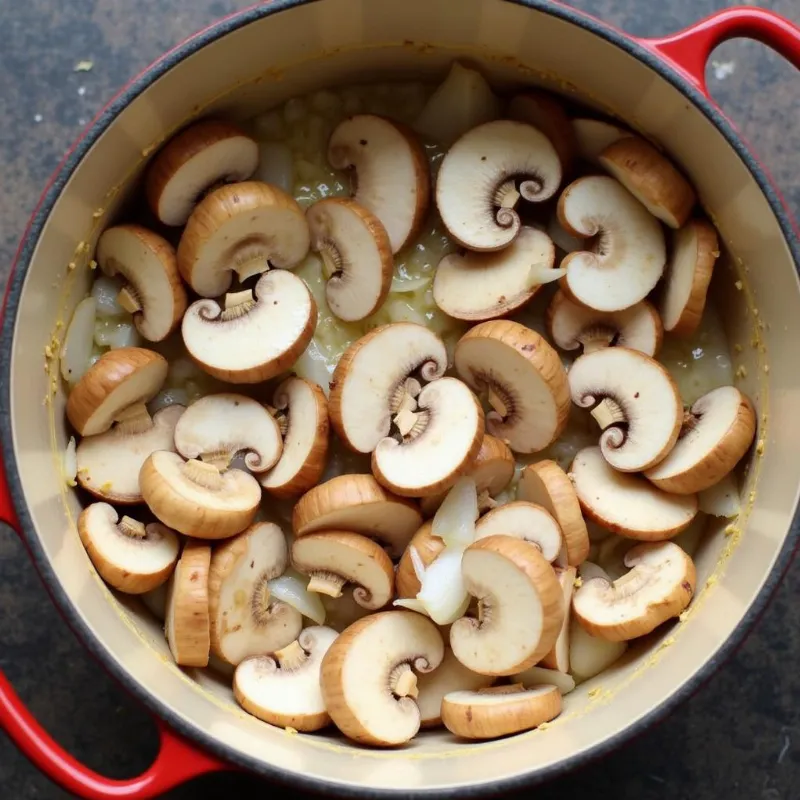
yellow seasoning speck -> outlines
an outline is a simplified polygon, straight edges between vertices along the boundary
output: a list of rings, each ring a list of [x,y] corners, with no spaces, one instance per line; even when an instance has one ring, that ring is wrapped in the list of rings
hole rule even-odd
[[[573,584],[574,588],[579,588],[583,585],[583,581],[581,577],[579,576],[574,579],[574,583]]]
[[[80,254],[84,252],[88,252],[89,248],[89,243],[82,241],[77,244],[76,250],[76,254]]]
[[[725,536],[731,536],[738,533],[739,531],[738,527],[734,524],[730,524],[725,527],[724,532]]]
[[[46,345],[44,350],[45,356],[49,359],[54,357],[52,349],[50,345]]]
[[[754,316],[758,317],[760,312],[758,308],[754,308],[753,311]]]
[[[538,727],[539,730],[546,730],[551,727],[551,724],[547,722],[542,722]]]
[[[96,260],[93,259],[89,261],[88,265],[91,270],[95,270],[96,269],[98,265]]]
[[[767,374],[768,374],[770,369],[769,367],[770,366],[765,364],[763,368],[764,373]]]
[[[298,734],[298,730],[296,728],[289,726],[288,726],[284,729],[286,734],[291,735],[296,735]]]
[[[110,482],[106,482],[100,486],[100,491],[104,493],[105,493],[109,492],[112,488],[112,483]]]
[[[601,687],[598,687],[593,689],[588,692],[588,697],[591,699],[596,697],[600,694],[602,690]]]
[[[759,456],[763,455],[765,448],[765,443],[763,439],[759,439],[757,443],[756,448],[756,452]]]
[[[739,280],[735,282],[735,288],[740,292],[743,288],[743,284],[741,280]]]
[[[734,344],[734,348],[735,352],[740,353],[744,350],[743,349],[742,345],[737,343],[738,344]]]
[[[754,503],[756,496],[756,492],[752,490],[749,494],[748,499],[749,503]]]
[[[736,370],[735,377],[740,378],[745,378],[747,375],[747,370],[744,365],[740,365]]]
[[[711,575],[706,582],[706,587],[711,587],[717,584],[718,582],[718,577],[715,575]]]
[[[678,618],[681,623],[685,623],[688,618],[689,614],[688,608],[687,610],[685,610],[680,614]]]
[[[68,263],[68,270],[72,271],[76,269],[76,262],[72,261]]]
[[[92,215],[94,219],[98,219],[104,215],[105,211],[103,208],[99,208],[94,211]]]

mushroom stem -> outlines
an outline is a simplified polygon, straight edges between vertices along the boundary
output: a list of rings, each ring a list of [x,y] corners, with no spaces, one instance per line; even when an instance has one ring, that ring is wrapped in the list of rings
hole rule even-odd
[[[483,512],[497,507],[497,503],[491,496],[488,490],[484,490],[479,493],[477,498],[479,511]]]
[[[582,332],[577,338],[583,347],[583,353],[586,354],[611,346],[615,335],[614,331],[608,328],[599,326],[597,327],[588,329]]]
[[[296,669],[306,662],[308,658],[307,654],[297,640],[295,640],[285,647],[275,651],[274,655],[283,671],[290,671]]]
[[[494,386],[489,386],[488,391],[488,402],[499,415],[504,418],[508,416],[508,406],[506,402],[497,392]]]
[[[183,471],[187,478],[197,484],[211,490],[217,490],[221,488],[223,481],[219,469],[212,464],[207,463],[194,459],[184,462]]]
[[[240,264],[234,267],[241,283],[252,277],[267,272],[269,268],[269,264],[264,260],[263,256],[259,255],[252,258],[247,258]]]
[[[307,588],[308,592],[314,592],[324,594],[334,598],[341,597],[343,587],[346,582],[342,576],[329,572],[315,572],[310,574],[310,579]]]
[[[123,516],[120,520],[117,526],[122,534],[131,538],[138,539],[144,539],[146,536],[146,526],[142,523],[128,516]]]
[[[392,693],[398,697],[410,697],[414,698],[418,697],[417,677],[408,663],[401,663],[394,668],[391,673],[389,679],[389,683]]]
[[[399,413],[404,410],[413,411],[417,410],[417,405],[416,398],[421,391],[421,385],[415,378],[408,378],[400,385],[396,389],[392,398],[392,408],[395,413]]]
[[[216,452],[204,453],[200,454],[200,458],[204,464],[212,465],[220,472],[227,470],[233,457],[234,453],[227,451],[218,451]]]
[[[117,295],[117,303],[128,312],[132,314],[136,313],[142,310],[142,306],[137,293],[132,286],[124,286]]]
[[[238,292],[230,293],[225,295],[224,304],[224,309],[220,315],[220,320],[227,321],[243,316],[255,307],[256,303],[251,290],[245,290]]]
[[[691,431],[696,427],[699,420],[699,417],[692,413],[691,409],[687,408],[684,411],[679,438],[681,438]]]
[[[323,274],[326,280],[328,280],[338,273],[342,272],[341,265],[341,256],[331,242],[327,240],[321,243],[319,253],[323,263]]]
[[[502,208],[514,208],[519,200],[521,196],[517,190],[513,179],[503,183],[496,191],[494,200],[496,205]]]
[[[488,687],[484,687],[477,690],[477,694],[492,695],[500,695],[511,694],[524,691],[525,687],[523,683],[513,683],[515,684],[510,684]]]
[[[149,413],[144,403],[137,403],[120,411],[116,417],[117,426],[123,433],[133,435],[139,434],[151,429],[153,427],[153,423]]]
[[[414,428],[418,419],[418,415],[404,406],[394,417],[393,421],[403,437],[409,435]]]
[[[612,425],[626,421],[625,415],[622,409],[617,402],[609,398],[605,398],[590,412],[600,426],[603,430]]]

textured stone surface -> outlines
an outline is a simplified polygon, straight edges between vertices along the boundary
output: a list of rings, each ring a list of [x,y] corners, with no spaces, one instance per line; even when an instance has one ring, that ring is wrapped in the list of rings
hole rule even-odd
[[[0,2],[0,120],[0,284],[4,282],[17,240],[46,179],[70,141],[122,83],[173,44],[208,22],[247,3],[189,0],[123,2],[119,0],[28,0],[13,2]],[[800,635],[795,610],[800,599],[800,570],[793,570],[782,585],[755,633],[713,680],[666,721],[624,749],[570,777],[535,792],[541,800],[608,792],[621,800],[683,800],[687,798],[743,800],[791,800],[800,796],[800,673],[795,666],[800,655]],[[0,664],[43,725],[76,756],[108,775],[120,777],[134,775],[151,761],[156,744],[154,725],[83,650],[56,613],[17,540],[5,530],[0,536]],[[797,214],[800,209],[800,76],[776,55],[754,42],[736,41],[716,50],[709,71],[709,87],[762,157]],[[582,0],[574,4],[639,36],[667,34],[718,8],[734,4],[709,0],[677,0],[650,4],[635,0]],[[40,774],[0,736],[0,796],[19,800],[68,797]],[[169,794],[173,800],[260,791],[265,787],[245,775],[207,777]],[[800,21],[797,0],[764,0],[760,3]],[[94,60],[91,72],[73,72],[73,66],[82,59]]]

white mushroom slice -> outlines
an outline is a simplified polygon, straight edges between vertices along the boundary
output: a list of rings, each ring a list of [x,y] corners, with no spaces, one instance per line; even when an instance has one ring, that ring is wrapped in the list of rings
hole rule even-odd
[[[281,575],[287,567],[288,551],[285,537],[278,525],[258,521],[236,537],[215,547],[211,560],[209,586],[209,609],[211,624],[211,651],[225,663],[236,665],[247,657],[276,651],[294,641],[302,629],[302,616],[294,607],[271,597],[269,581]]]
[[[183,406],[173,405],[160,410],[151,418],[146,412],[139,416],[120,422],[104,433],[83,437],[76,449],[77,483],[93,495],[112,503],[125,505],[141,503],[143,499],[139,482],[139,473],[144,462],[153,452],[161,450],[174,452],[174,434],[177,423],[185,410]]]
[[[585,681],[603,672],[620,659],[627,649],[627,642],[612,642],[589,634],[579,622],[575,621],[570,627],[570,665],[572,673],[578,680]]]
[[[273,405],[277,411],[276,419],[284,436],[282,453],[279,461],[271,470],[259,478],[261,485],[272,495],[279,498],[296,497],[318,484],[326,466],[329,443],[328,403],[323,390],[316,384],[298,377],[291,377],[282,382],[275,391]]]
[[[126,417],[126,411],[140,417],[144,410],[143,405],[157,394],[166,378],[168,367],[167,361],[160,354],[141,348],[120,348],[105,353],[81,378],[70,393],[67,401],[66,412],[69,422],[81,436],[95,435],[109,430],[113,423]]]
[[[389,493],[379,485],[372,475],[341,475],[315,487],[302,496],[294,507],[292,517],[292,526],[296,537],[325,530],[347,530],[374,538],[386,547],[391,557],[399,557],[413,535],[422,526],[422,516],[413,502]]]
[[[183,278],[201,297],[216,297],[229,290],[235,271],[240,281],[274,268],[291,269],[301,262],[309,250],[310,240],[308,227],[303,211],[291,196],[277,187],[255,181],[221,187],[209,194],[196,208],[187,222],[177,249],[177,264]]]
[[[555,252],[552,242],[546,233],[530,227],[523,227],[518,236],[509,246],[500,252],[452,254],[446,256],[439,262],[434,279],[433,296],[438,307],[451,317],[469,321],[481,321],[504,316],[522,307],[532,299],[544,283],[559,279],[566,273],[554,268]]]
[[[394,589],[394,570],[391,560],[380,545],[363,535],[341,531],[325,531],[296,538],[292,546],[291,557],[294,568],[311,578],[307,590],[335,597],[340,597],[346,584],[354,584],[353,596],[358,604],[370,610],[381,609],[391,601]]]
[[[327,280],[326,297],[328,305],[333,314],[344,321],[357,321],[371,315],[382,305],[390,290],[393,274],[392,248],[386,229],[376,216],[354,201],[346,198],[326,198],[312,205],[306,213],[311,237],[311,248],[322,256],[324,276]]]
[[[154,514],[165,524],[187,535],[201,539],[217,539],[226,538],[242,531],[253,521],[261,499],[260,484],[248,473],[234,468],[221,473],[214,465],[195,460],[185,461],[175,452],[157,451],[149,456],[143,465],[139,477],[143,499]]]
[[[679,495],[692,494],[709,488],[731,472],[750,447],[756,432],[755,412],[749,399],[734,386],[719,387],[698,399],[686,413],[678,442],[666,458],[645,473],[646,477],[662,490]]]
[[[320,675],[322,659],[339,633],[329,627],[311,626],[300,633],[296,641],[276,651],[273,656],[259,655],[248,658],[239,664],[234,674],[233,689],[235,698],[245,711],[272,725],[303,732],[316,731],[330,724],[330,718],[326,710],[320,686]]]
[[[533,729],[556,718],[562,711],[561,694],[556,686],[540,686],[525,690],[521,684],[494,687],[475,691],[460,691],[452,692],[443,698],[441,711],[443,724],[454,734],[469,739],[482,740],[493,739]]]
[[[527,123],[534,126],[547,136],[558,154],[563,172],[569,171],[576,153],[576,138],[572,123],[567,114],[562,103],[554,96],[544,91],[527,89],[523,94],[513,96],[509,104],[508,110],[509,118]]]
[[[166,239],[140,226],[128,224],[115,226],[104,231],[97,242],[96,259],[101,270],[109,276],[121,275],[127,283],[116,298],[119,304],[133,315],[134,324],[141,335],[149,341],[162,341],[177,327],[187,307],[187,295],[178,271],[175,250]]]
[[[375,614],[355,622],[334,641],[323,660],[321,675],[321,686],[326,708],[336,726],[349,738],[360,743],[381,746],[401,745],[415,736],[420,726],[420,711],[413,699],[418,693],[416,671],[422,673],[433,671],[441,664],[444,656],[444,646],[440,632],[428,618],[410,611],[392,611]]]
[[[686,222],[697,199],[693,188],[671,162],[650,143],[639,137],[628,137],[610,144],[599,155],[599,163],[640,201],[653,216],[663,221],[671,228],[679,228]]]
[[[473,128],[454,143],[441,163],[436,185],[436,204],[443,222],[452,238],[468,249],[480,251],[500,250],[509,245],[520,232],[520,219],[515,207],[521,198],[530,202],[540,202],[554,196],[563,176],[557,152],[544,134],[531,125],[509,120],[497,120]]]
[[[113,507],[105,503],[95,503],[86,507],[79,516],[77,526],[80,537],[89,557],[103,580],[117,590],[130,594],[144,594],[165,583],[174,570],[179,554],[179,540],[174,531],[158,523],[144,524],[127,516],[120,518]]]
[[[578,621],[591,635],[612,641],[627,641],[647,634],[666,621],[681,614],[691,601],[695,590],[696,574],[693,561],[680,547],[670,542],[640,544],[629,551],[624,559],[631,572],[611,583],[601,577],[586,581],[576,592],[573,599],[573,608]]]
[[[567,423],[570,406],[566,373],[557,352],[537,333],[516,322],[499,320],[482,323],[472,328],[459,340],[455,350],[455,368],[461,378],[477,392],[486,392],[492,410],[486,417],[488,432],[506,442],[512,450],[522,453],[536,452],[545,448],[558,438]]]
[[[527,689],[547,685],[556,687],[562,696],[568,694],[575,689],[576,684],[574,678],[570,675],[556,670],[535,666],[514,675],[510,679],[512,684],[520,683]]]
[[[665,458],[677,441],[683,415],[682,402],[676,385],[669,373],[660,363],[637,351],[619,347],[595,350],[577,359],[569,371],[568,378],[573,402],[579,407],[589,409],[603,432],[600,438],[600,446],[604,457],[615,469],[626,472],[638,472],[647,469]]]
[[[658,222],[636,198],[614,179],[604,176],[591,176],[578,179],[566,188],[559,199],[558,212],[562,226],[571,234],[591,239],[592,250],[571,252],[560,264],[568,272],[561,282],[562,288],[581,304],[600,311],[619,311],[634,305],[644,299],[655,286],[663,273],[666,261],[664,234]]]
[[[740,513],[741,509],[740,491],[734,473],[730,473],[719,482],[698,494],[699,507],[700,511],[713,516],[727,518],[734,518]]]
[[[603,312],[575,303],[560,289],[553,297],[547,311],[547,323],[549,335],[557,346],[565,350],[574,350],[582,347],[584,353],[611,346],[620,346],[641,352],[654,358],[660,349],[663,338],[663,327],[658,312],[646,299],[624,310],[613,312]]]
[[[428,521],[414,534],[403,552],[397,567],[395,577],[397,597],[402,599],[409,598],[416,598],[422,587],[416,570],[420,564],[425,569],[429,567],[444,550],[446,546],[442,538],[432,533],[433,521]],[[415,560],[418,565],[415,569]]]
[[[189,307],[183,319],[182,328],[183,341],[190,356],[210,375],[231,383],[259,383],[288,370],[307,347],[313,335],[317,319],[316,304],[303,280],[290,272],[277,270],[268,272],[259,279],[253,292],[245,291],[226,296],[224,309],[213,299],[198,300]]]
[[[414,411],[421,384],[414,376],[418,375],[422,381],[434,381],[443,375],[447,367],[447,353],[443,341],[430,330],[416,323],[401,322],[378,327],[352,344],[340,358],[332,379],[329,404],[331,422],[338,435],[349,448],[362,453],[371,453],[381,440],[390,434],[393,418],[401,411]]]
[[[214,120],[207,120],[193,124],[172,138],[149,165],[145,181],[145,191],[148,203],[159,220],[168,225],[177,226],[185,224],[199,199],[209,190],[221,184],[245,180],[254,172],[258,164],[258,145],[252,138],[230,123]]]
[[[583,160],[593,165],[600,166],[599,156],[608,146],[620,139],[633,136],[631,132],[607,121],[585,118],[577,118],[572,120],[573,131],[575,135],[578,154]]]
[[[211,547],[204,543],[188,539],[168,585],[165,630],[166,637],[174,659],[179,666],[194,667],[204,667],[208,665],[210,647],[209,593],[208,587]]]
[[[718,236],[714,227],[706,220],[691,220],[673,234],[670,253],[665,274],[665,287],[661,302],[661,312],[665,330],[682,337],[693,336],[700,324],[706,302],[707,291],[712,277],[715,263],[720,254]]]
[[[521,539],[537,546],[546,560],[551,563],[558,557],[563,545],[560,527],[552,515],[544,507],[525,501],[515,501],[491,510],[478,520],[476,527],[475,540],[495,535],[503,535]]]
[[[570,672],[569,634],[571,614],[569,613],[577,572],[576,567],[555,570],[562,590],[565,611],[558,637],[553,647],[542,659],[540,663],[544,667],[564,673]]]
[[[472,671],[489,675],[511,675],[537,663],[555,645],[565,613],[562,590],[552,568],[536,546],[522,540],[504,536],[492,536],[475,542],[466,550],[462,559],[462,574],[468,592],[478,600],[477,618],[466,616],[453,623],[450,633],[450,643],[456,657]]]
[[[279,460],[282,450],[282,441],[278,424],[268,410],[258,402],[244,395],[229,393],[221,393],[203,397],[192,404],[181,417],[175,429],[175,449],[186,459],[199,459],[215,466],[221,471],[227,470],[237,454],[244,453],[244,465],[252,472],[259,473],[266,471]]]
[[[424,221],[429,204],[430,182],[427,159],[424,151],[411,130],[396,122],[374,115],[356,115],[341,122],[332,133],[328,146],[328,160],[335,169],[354,169],[356,174],[356,188],[353,199],[377,217],[383,225],[389,237],[392,253],[397,253],[417,235]]]
[[[625,537],[647,541],[659,541],[671,538],[689,526],[698,511],[696,495],[671,495],[655,487],[644,478],[637,475],[620,472],[611,467],[603,456],[599,447],[589,447],[577,452],[571,468],[571,478],[583,512],[589,517],[604,527]]]

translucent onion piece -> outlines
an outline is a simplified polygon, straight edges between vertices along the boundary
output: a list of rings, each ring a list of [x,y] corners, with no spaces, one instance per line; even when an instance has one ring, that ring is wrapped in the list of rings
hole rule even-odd
[[[425,316],[413,306],[403,299],[397,297],[393,297],[386,301],[385,307],[388,312],[391,322],[413,322],[425,326],[427,322]]]
[[[707,517],[703,512],[697,514],[691,524],[683,531],[672,539],[673,542],[684,550],[690,557],[694,558],[700,543],[706,531]]]
[[[95,298],[97,304],[96,311],[97,317],[102,318],[115,317],[128,314],[125,310],[117,301],[117,297],[124,284],[121,280],[104,275],[99,275],[92,286],[91,296]]]
[[[179,388],[172,388],[160,391],[148,404],[148,408],[151,414],[155,414],[158,410],[175,404],[188,406],[190,402],[189,396],[185,389]]]
[[[89,367],[94,344],[96,309],[96,300],[91,296],[81,301],[77,306],[67,330],[60,355],[60,368],[62,376],[69,384],[74,385],[83,375]]]
[[[394,606],[402,607],[424,615],[428,616],[427,608],[424,603],[416,598],[405,598],[401,599],[397,599],[393,603]]]
[[[432,526],[432,535],[442,538],[448,548],[452,547],[464,549],[474,541],[475,535],[475,523],[478,517],[478,504],[475,480],[470,476],[466,476],[459,479],[449,491],[433,519]]]
[[[578,566],[578,576],[584,581],[594,578],[603,578],[607,580],[610,580],[609,576],[603,568],[597,564],[587,560]]]
[[[533,687],[545,685],[552,685],[556,686],[561,694],[565,695],[575,689],[575,681],[571,675],[555,670],[535,666],[516,674],[511,677],[511,683],[522,683],[526,689]]]
[[[700,511],[716,517],[731,518],[738,516],[741,509],[740,496],[735,476],[731,473],[725,477],[717,484],[699,493],[698,498]]]
[[[395,275],[392,281],[391,288],[391,292],[403,294],[408,293],[414,293],[423,288],[427,287],[431,281],[430,276],[407,279],[405,279],[400,276]]]
[[[325,353],[316,340],[312,339],[307,348],[294,365],[293,371],[297,376],[318,384],[322,389],[326,396],[329,394],[329,385],[335,366],[335,362],[328,359]]]
[[[414,601],[406,600],[397,600],[394,604],[427,614],[438,625],[448,625],[463,616],[469,604],[469,596],[464,584],[461,569],[461,561],[464,549],[445,549],[428,568],[421,567],[421,563],[415,563],[415,571],[422,585],[420,591]]]
[[[262,142],[259,146],[259,165],[254,174],[253,179],[277,186],[287,192],[291,192],[294,184],[294,168],[291,149],[284,143],[280,142]]]
[[[627,642],[613,642],[594,637],[587,633],[574,618],[570,626],[569,648],[570,654],[570,673],[579,680],[588,680],[603,671],[620,658],[627,648]]]
[[[196,381],[203,378],[205,374],[191,359],[184,357],[178,357],[170,361],[166,382],[168,386],[177,387],[183,387],[190,381]]]
[[[119,322],[110,334],[110,345],[111,349],[116,349],[126,347],[133,347],[141,344],[141,338],[138,332],[132,323],[127,323]]]
[[[72,487],[76,486],[77,468],[76,441],[74,436],[71,436],[67,445],[63,458],[63,466],[64,480],[68,486]]]
[[[280,111],[269,111],[255,118],[254,123],[255,132],[257,137],[265,139],[282,139],[286,134],[284,119]]]
[[[292,606],[304,616],[309,618],[317,624],[322,625],[325,620],[325,609],[318,594],[307,591],[308,579],[290,569],[282,575],[267,582],[271,593],[275,598]]]
[[[140,596],[145,606],[153,615],[158,620],[162,622],[165,620],[168,582]]]
[[[562,268],[553,268],[539,263],[531,265],[528,279],[530,287],[548,284],[557,280],[566,275],[567,270]]]

